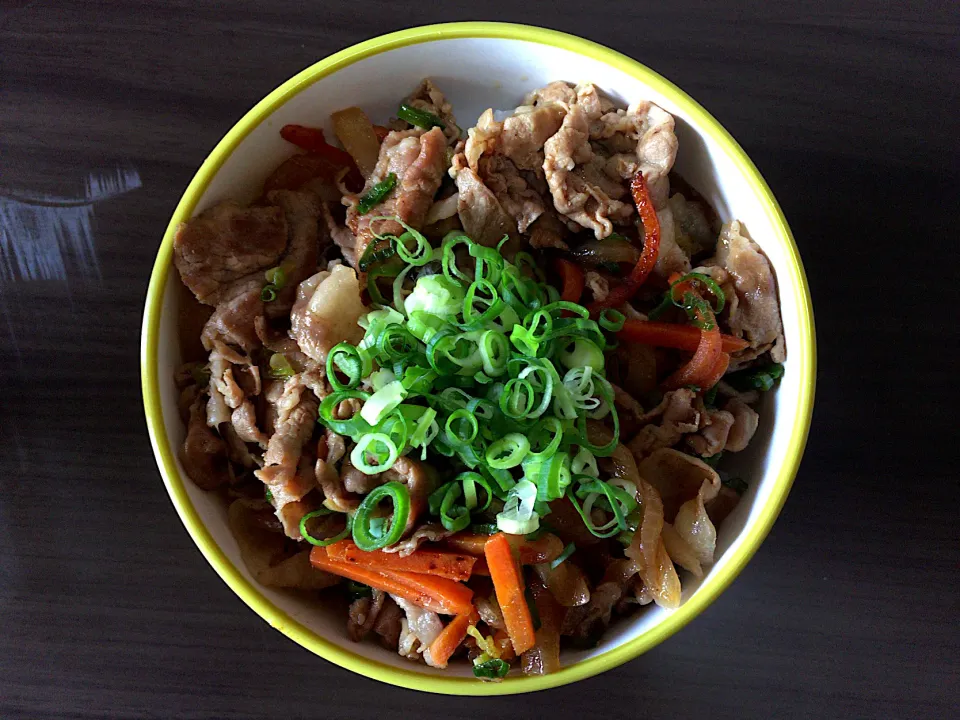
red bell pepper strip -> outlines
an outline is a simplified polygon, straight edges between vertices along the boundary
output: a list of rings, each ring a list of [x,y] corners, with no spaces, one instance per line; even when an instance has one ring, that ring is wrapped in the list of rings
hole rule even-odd
[[[592,314],[598,313],[604,308],[617,307],[629,300],[646,280],[656,263],[659,255],[660,239],[660,225],[650,197],[646,181],[641,172],[637,172],[631,183],[631,190],[644,230],[644,245],[640,258],[628,277],[622,284],[612,290],[603,301],[595,301],[589,308]]]
[[[653,346],[673,348],[695,352],[699,344],[701,333],[699,329],[694,326],[660,322],[627,319],[618,334],[618,338],[622,341],[640,343]],[[747,341],[730,335],[720,334],[722,352],[729,353],[736,352],[750,346]]]
[[[310,153],[314,153],[324,158],[339,168],[349,168],[348,172],[345,178],[345,183],[352,188],[362,189],[364,182],[363,178],[353,159],[348,152],[329,144],[325,139],[322,129],[289,124],[280,129],[280,134],[283,139]]]

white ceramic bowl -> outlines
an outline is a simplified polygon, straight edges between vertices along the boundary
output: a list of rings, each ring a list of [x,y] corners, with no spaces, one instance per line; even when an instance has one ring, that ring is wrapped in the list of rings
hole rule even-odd
[[[812,412],[815,372],[815,344],[810,297],[798,252],[784,217],[764,180],[739,146],[709,114],[678,88],[641,64],[594,43],[543,29],[495,23],[465,23],[417,28],[377,38],[342,51],[301,72],[260,102],[228,133],[204,163],[181,200],[166,231],[151,278],[144,316],[141,359],[144,401],[150,435],[163,479],[183,522],[208,561],[239,596],[275,628],[322,657],[367,676],[398,685],[437,692],[478,695],[522,692],[560,685],[604,671],[638,655],[668,637],[705,608],[731,582],[763,541],[784,502],[800,462]],[[739,219],[771,260],[778,278],[788,357],[785,374],[777,392],[764,394],[759,431],[748,451],[735,456],[739,473],[749,481],[749,492],[719,530],[717,561],[699,582],[685,575],[682,607],[672,612],[653,606],[611,626],[597,649],[564,653],[562,672],[540,677],[512,676],[498,684],[477,682],[463,665],[443,672],[412,663],[374,643],[355,644],[346,637],[344,614],[329,612],[319,603],[257,585],[247,573],[226,522],[225,508],[215,495],[199,490],[185,475],[175,453],[185,435],[177,410],[173,375],[180,358],[177,331],[177,274],[171,262],[173,230],[181,222],[223,199],[252,200],[264,179],[293,150],[277,132],[286,123],[324,126],[329,132],[329,113],[351,104],[363,107],[375,122],[387,120],[401,99],[425,76],[432,77],[449,97],[461,127],[468,128],[485,108],[508,109],[518,105],[526,92],[555,80],[592,81],[621,104],[647,98],[674,114],[680,147],[675,169],[712,204],[723,220]]]

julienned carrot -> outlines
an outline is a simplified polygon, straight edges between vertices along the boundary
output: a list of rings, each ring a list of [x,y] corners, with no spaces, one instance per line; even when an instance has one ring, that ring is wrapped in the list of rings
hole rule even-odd
[[[562,285],[561,300],[574,303],[579,303],[585,286],[585,277],[583,271],[574,263],[568,260],[558,257],[555,261],[555,268],[561,277]]]
[[[667,347],[695,352],[700,342],[701,334],[699,328],[689,325],[627,319],[618,334],[620,340],[662,347]],[[739,338],[721,333],[722,351],[728,353],[736,352],[748,347],[749,343]]]
[[[505,534],[499,533],[491,537],[486,543],[484,552],[491,575],[497,599],[503,615],[505,624],[516,654],[519,655],[533,647],[535,643],[535,634],[531,614],[524,595],[524,586],[519,565],[513,554],[512,548]]]
[[[724,354],[721,348],[721,340],[719,331],[714,320],[713,327],[709,330],[698,330],[701,336],[697,349],[693,357],[664,381],[663,386],[667,389],[675,389],[690,385],[708,389],[712,385],[706,385],[714,375],[714,371]]]
[[[470,624],[470,617],[466,615],[458,615],[449,622],[430,645],[429,649],[431,657],[436,667],[445,668],[450,658],[466,637],[468,628]]]
[[[469,615],[473,610],[472,602],[473,591],[465,585],[446,578],[401,571],[378,571],[331,559],[325,547],[314,547],[310,554],[310,560],[313,566],[326,571],[401,597],[427,610],[448,615]]]
[[[328,546],[327,553],[331,559],[376,570],[393,571],[393,570],[432,575],[443,577],[458,581],[465,581],[469,579],[477,559],[464,553],[419,549],[404,558],[397,553],[388,553],[381,550],[371,551],[360,550],[352,540],[345,540]]]

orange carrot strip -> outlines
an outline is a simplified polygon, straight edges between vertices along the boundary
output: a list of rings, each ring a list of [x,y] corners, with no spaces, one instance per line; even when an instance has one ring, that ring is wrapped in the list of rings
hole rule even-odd
[[[450,615],[469,614],[473,611],[472,601],[473,591],[465,585],[445,578],[400,571],[378,571],[331,559],[323,546],[311,549],[310,560],[313,566],[326,571],[370,586],[406,599],[413,603],[430,611]]]
[[[397,553],[388,553],[381,550],[369,551],[361,551],[352,540],[345,540],[328,547],[328,556],[337,561],[357,565],[379,571],[401,571],[434,575],[458,581],[465,581],[469,579],[477,559],[464,553],[419,549],[407,556],[402,557]]]
[[[700,330],[693,326],[669,323],[628,319],[618,334],[619,339],[628,342],[633,342],[662,347],[667,347],[695,352],[700,341]],[[749,346],[748,342],[730,335],[721,334],[722,351],[728,353],[736,352]]]
[[[497,533],[487,541],[484,551],[496,594],[515,653],[518,655],[530,649],[535,644],[535,634],[531,614],[526,602],[520,567],[513,555],[512,548],[505,533]]]
[[[468,628],[470,624],[470,617],[466,615],[458,615],[446,625],[441,632],[429,646],[430,655],[435,665],[441,668],[445,668],[450,658],[466,637]]]
[[[689,362],[676,371],[664,381],[663,386],[667,389],[674,389],[692,385],[706,389],[708,387],[703,384],[711,378],[715,367],[722,355],[722,343],[719,330],[715,322],[711,330],[699,330],[701,337],[696,352]]]
[[[585,286],[585,277],[583,271],[574,263],[568,260],[561,258],[557,258],[554,263],[555,268],[561,277],[563,288],[561,294],[561,300],[574,303],[579,303]]]

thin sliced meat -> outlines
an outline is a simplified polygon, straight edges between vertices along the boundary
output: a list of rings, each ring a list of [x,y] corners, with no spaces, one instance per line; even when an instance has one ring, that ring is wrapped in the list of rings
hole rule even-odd
[[[638,462],[658,449],[671,447],[681,440],[683,435],[698,432],[701,421],[701,414],[694,404],[695,393],[685,387],[665,394],[662,402],[654,409],[640,418],[640,423],[648,423],[641,428],[628,445]],[[652,422],[659,419],[659,425]]]
[[[287,224],[282,209],[275,207],[242,207],[233,201],[226,201],[207,210],[178,227],[174,240],[174,261],[184,283],[203,304],[215,305],[219,302],[222,292],[237,280],[276,265],[288,244]]]
[[[260,344],[256,329],[258,319],[262,319],[264,314],[264,304],[260,296],[265,283],[263,276],[259,274],[236,282],[221,292],[221,299],[212,315],[204,326],[201,335],[203,346],[208,351],[212,350],[216,341],[240,348],[248,354]]]
[[[265,304],[266,315],[271,318],[287,317],[296,297],[298,285],[315,272],[318,260],[320,236],[318,222],[321,215],[323,202],[312,193],[279,190],[267,194],[268,201],[280,207],[285,214],[289,240],[286,252],[277,264],[282,268],[285,276],[283,286],[276,291],[276,299]]]
[[[505,212],[494,194],[470,167],[462,167],[457,171],[456,180],[458,191],[458,213],[465,232],[476,242],[489,247],[495,247],[504,236],[518,238],[515,221]]]
[[[393,173],[397,176],[397,185],[382,203],[365,215],[360,215],[357,210],[358,196],[345,196],[344,202],[347,206],[347,225],[357,238],[355,256],[360,259],[367,246],[374,238],[374,233],[401,235],[404,227],[393,221],[371,219],[382,216],[396,216],[412,227],[420,229],[441,184],[446,166],[446,139],[440,127],[425,132],[418,130],[390,132],[381,144],[380,155],[376,168],[367,180],[364,193]]]
[[[724,406],[724,410],[732,415],[733,421],[725,445],[724,449],[733,452],[739,452],[746,448],[756,432],[759,424],[759,414],[739,398],[731,398]]]
[[[239,407],[236,408],[231,415],[231,422],[239,438],[246,443],[257,443],[261,448],[266,449],[267,445],[267,438],[264,434],[257,426],[255,410],[253,404],[248,400],[244,400]]]
[[[446,98],[443,92],[428,78],[424,78],[414,92],[406,99],[406,103],[411,106],[430,113],[438,117],[444,124],[443,131],[449,145],[454,145],[460,138],[460,131],[452,109],[452,105]]]
[[[564,106],[558,103],[545,103],[541,101],[531,108],[518,108],[517,112],[503,121],[502,130],[497,150],[512,161],[518,169],[537,171],[542,167],[544,143],[560,129],[566,110]]]
[[[480,158],[479,164],[479,175],[485,184],[494,194],[504,211],[513,218],[517,230],[521,233],[525,233],[529,227],[545,210],[543,200],[538,192],[532,188],[514,163],[507,157],[499,155]]]
[[[782,362],[785,358],[785,350],[776,283],[770,263],[757,244],[742,234],[740,222],[734,221],[723,226],[718,240],[716,261],[732,276],[738,301],[737,311],[730,313],[727,320],[730,330],[736,335],[749,341],[752,349],[768,348],[773,362]]]
[[[613,222],[626,222],[634,212],[631,205],[611,197],[597,181],[600,176],[595,172],[588,180],[586,168],[595,160],[595,153],[589,142],[589,118],[580,103],[573,105],[565,116],[560,130],[545,143],[544,149],[545,157],[543,167],[556,210],[579,226],[593,231],[597,239],[603,239],[613,232]]]
[[[187,473],[197,486],[205,490],[212,490],[230,481],[230,476],[227,459],[227,449],[223,440],[207,426],[202,395],[197,397],[190,408],[186,437],[180,453],[180,459]]]
[[[360,317],[368,312],[368,308],[361,301],[359,281],[355,271],[349,267],[339,264],[330,272],[323,271],[305,280],[298,289],[298,296],[290,316],[291,320],[290,337],[295,340],[303,353],[318,363],[325,364],[328,352],[340,342],[359,343],[365,332],[357,323]]]
[[[324,496],[324,505],[333,511],[346,513],[356,510],[362,499],[358,496],[347,491],[334,464],[319,458],[315,466],[315,474],[316,482]]]
[[[310,462],[307,467],[300,467],[301,454],[316,425],[319,401],[312,391],[303,388],[298,377],[294,376],[286,382],[283,396],[277,406],[283,407],[279,412],[274,434],[270,437],[264,457],[264,467],[254,473],[270,489],[277,515],[283,524],[285,533],[291,538],[300,539],[299,521],[303,514],[299,503],[316,485],[316,477]],[[288,411],[283,405],[293,405]]]
[[[348,621],[347,625],[348,635],[354,642],[360,642],[374,627],[388,594],[373,588],[370,596],[358,598],[351,603],[348,609]]]
[[[442,525],[435,523],[431,523],[422,525],[410,536],[394,545],[383,548],[383,552],[394,553],[398,553],[399,557],[404,557],[408,556],[414,552],[425,542],[438,542],[451,536],[454,533],[445,529]]]
[[[712,456],[726,449],[730,433],[735,421],[733,414],[725,410],[707,410],[704,414],[704,420],[703,425],[697,434],[686,436],[686,443],[697,455],[708,457]]]

